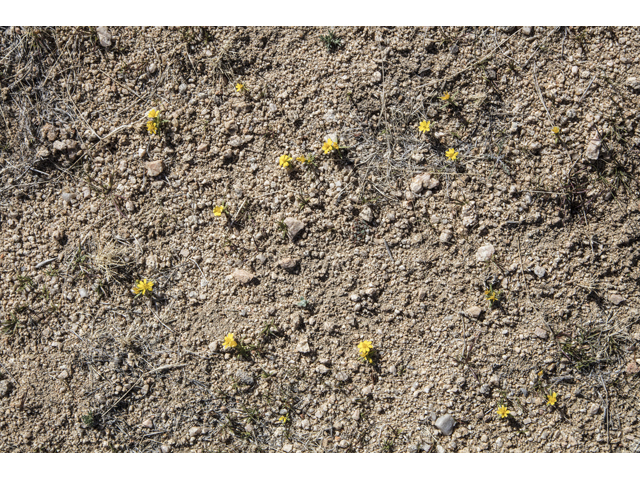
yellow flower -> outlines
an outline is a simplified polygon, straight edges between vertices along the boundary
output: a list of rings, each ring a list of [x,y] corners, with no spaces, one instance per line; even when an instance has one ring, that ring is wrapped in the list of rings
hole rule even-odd
[[[133,292],[137,295],[146,295],[148,291],[150,294],[154,285],[154,282],[146,279],[142,280],[138,280],[137,285],[133,288]]]
[[[284,425],[288,420],[287,416],[281,416],[280,418],[279,416],[279,421],[283,423]]]
[[[453,161],[455,161],[459,152],[457,152],[452,148],[450,148],[445,154],[446,157]]]
[[[221,216],[224,211],[225,207],[222,205],[220,206],[215,206],[213,210],[214,216],[218,217]]]
[[[557,401],[557,394],[558,393],[554,392],[550,395],[547,395],[547,405],[549,405],[554,406]]]
[[[311,164],[312,162],[312,160],[310,156],[299,156],[294,160],[298,161],[303,164]]]
[[[148,121],[146,125],[149,133],[152,134],[157,134],[157,122],[155,121]]]
[[[159,116],[159,114],[160,112],[154,108],[150,111],[148,112],[147,116],[152,119],[160,117]]]
[[[442,99],[440,100],[446,101],[450,99],[450,93],[448,92],[444,92],[443,96],[438,98]]]
[[[542,370],[540,371],[539,371],[537,375],[539,376],[537,377],[541,377],[544,373],[544,371]]]
[[[510,412],[505,405],[502,405],[498,408],[497,413],[501,418],[506,418],[510,413]]]
[[[358,349],[359,349],[361,355],[365,356],[366,355],[370,352],[373,347],[372,342],[370,341],[363,341],[358,345]]]
[[[237,347],[237,343],[234,339],[233,333],[229,333],[224,339],[223,345],[224,349],[231,348]]]
[[[292,158],[288,155],[285,154],[279,157],[279,165],[284,169],[286,169],[290,167]]]
[[[235,86],[236,91],[238,92],[245,91],[246,89],[245,85],[240,83],[237,83]]]
[[[429,132],[430,130],[430,121],[426,121],[424,120],[420,123],[419,127],[419,131],[422,132]]]
[[[339,150],[338,142],[334,142],[331,138],[328,138],[326,142],[323,144],[322,149],[324,154],[328,154],[329,153],[333,150]]]
[[[486,290],[485,293],[486,298],[491,302],[493,302],[497,301],[496,292],[488,290]]]
[[[552,132],[555,134],[558,134],[560,131],[559,127],[555,126],[552,128]]]

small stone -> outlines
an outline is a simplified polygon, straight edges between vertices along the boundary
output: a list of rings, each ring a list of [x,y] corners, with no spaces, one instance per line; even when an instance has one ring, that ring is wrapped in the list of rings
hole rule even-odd
[[[201,427],[191,427],[188,432],[190,437],[195,437],[200,436],[203,432]]]
[[[253,281],[255,277],[255,276],[245,270],[237,269],[232,272],[232,277],[242,284],[247,284]]]
[[[372,75],[372,82],[374,83],[378,83],[382,80],[382,76],[381,72],[377,71],[375,71]]]
[[[352,412],[351,417],[352,419],[356,421],[360,420],[361,415],[361,411],[358,409],[356,409]]]
[[[350,296],[350,300],[353,302],[358,302],[362,299],[361,298],[358,294],[353,294]]]
[[[151,177],[154,177],[160,175],[163,171],[164,166],[162,160],[156,160],[158,161],[149,162],[145,162],[145,166],[147,170],[147,175]]]
[[[95,397],[94,397],[97,402],[102,405],[106,404],[107,400],[106,398],[102,393],[98,392],[99,393],[96,393]]]
[[[303,337],[299,342],[297,346],[296,347],[296,351],[300,353],[309,353],[311,350],[308,341],[307,337]]]
[[[529,149],[531,153],[535,154],[539,153],[542,148],[542,144],[538,142],[534,142],[529,145]]]
[[[347,372],[338,372],[336,373],[335,373],[334,377],[336,380],[341,382],[345,382],[349,381],[350,377]]]
[[[301,230],[305,228],[305,224],[297,219],[289,217],[284,220],[285,225],[287,226],[287,230],[288,234],[290,240],[293,241],[296,237],[301,231]]]
[[[153,422],[154,421],[150,418],[146,418],[141,424],[141,425],[143,428],[152,429],[154,425]]]
[[[360,213],[359,216],[360,219],[367,223],[371,223],[373,220],[373,213],[370,207],[366,206],[365,206]]]
[[[150,388],[149,384],[144,384],[141,388],[140,393],[142,396],[146,396],[148,393]]]
[[[343,439],[339,442],[338,446],[341,448],[345,449],[349,447],[350,445],[348,441],[344,439]]]
[[[483,311],[482,307],[477,306],[473,306],[468,309],[466,313],[471,317],[476,319],[480,317]]]
[[[112,44],[112,36],[110,32],[106,26],[99,26],[96,30],[100,44],[104,47],[106,48],[111,46]]]
[[[81,298],[88,298],[89,296],[89,295],[88,291],[84,288],[80,288],[78,291],[79,294]]]
[[[439,240],[442,243],[448,243],[451,241],[453,234],[454,233],[450,230],[443,230],[440,235]]]
[[[282,448],[283,451],[287,453],[291,452],[293,448],[293,445],[291,444],[284,444]]]
[[[456,423],[453,417],[449,414],[445,414],[437,419],[435,423],[435,427],[439,429],[444,435],[449,436],[453,431],[454,427]]]
[[[536,327],[535,332],[534,330],[534,335],[541,339],[545,340],[548,339],[548,335],[547,331],[540,327]]]
[[[640,367],[639,367],[637,362],[633,360],[627,364],[627,365],[625,370],[627,374],[634,375],[640,372]]]
[[[161,448],[161,452],[164,453],[170,453],[171,451],[171,447],[168,445],[162,445]]]
[[[296,259],[288,257],[288,258],[281,259],[278,263],[279,266],[284,269],[289,271],[294,269],[297,265],[298,261]]]
[[[600,406],[596,404],[593,404],[589,407],[588,414],[594,416],[598,414],[600,410]]]
[[[542,267],[540,266],[536,266],[534,269],[534,271],[535,275],[539,278],[544,278],[546,274],[546,270]]]
[[[66,149],[66,146],[64,142],[58,140],[53,143],[53,149],[56,151],[62,151]]]
[[[362,395],[365,396],[371,395],[373,388],[372,384],[367,386],[363,387],[362,391]]]
[[[255,380],[253,376],[249,373],[245,371],[241,370],[238,370],[235,375],[239,383],[242,384],[249,386],[253,386],[255,384]]]
[[[609,299],[612,303],[616,305],[620,305],[621,303],[625,302],[625,298],[617,294],[614,294],[610,295]]]
[[[633,77],[628,77],[625,82],[626,86],[631,88],[634,90],[640,90],[640,79],[637,78],[639,77],[631,76]]]
[[[156,64],[155,63],[151,63],[148,67],[147,69],[148,73],[153,74],[156,72],[157,68]]]
[[[321,375],[328,373],[329,369],[324,365],[321,364],[316,367],[316,372]]]
[[[446,449],[441,445],[439,444],[437,445],[436,446],[436,452],[439,453],[446,453]]]
[[[69,371],[65,369],[65,370],[62,371],[58,376],[59,379],[64,380],[68,379],[70,376],[70,375]]]
[[[8,397],[11,392],[13,388],[13,384],[8,380],[2,380],[4,381],[0,381],[0,399],[3,398]]]
[[[182,83],[179,87],[179,94],[183,94],[187,91],[187,87],[188,88],[186,84]]]
[[[209,144],[205,143],[203,143],[197,146],[197,152],[201,153],[206,152],[209,148]]]
[[[493,246],[489,244],[481,247],[477,250],[476,255],[476,260],[479,262],[487,262],[491,259],[495,252],[495,250]]]
[[[522,34],[526,36],[531,36],[531,35],[533,32],[533,27],[531,26],[523,26],[521,32],[522,30]]]
[[[266,255],[262,254],[257,255],[256,258],[256,259],[259,263],[263,265],[266,263],[267,259]]]
[[[219,343],[218,341],[214,341],[209,344],[209,350],[213,352],[216,352],[219,348]]]
[[[593,160],[597,160],[599,156],[601,144],[602,144],[602,140],[600,136],[597,131],[594,131],[591,136],[589,143],[587,147],[585,155],[588,159]]]

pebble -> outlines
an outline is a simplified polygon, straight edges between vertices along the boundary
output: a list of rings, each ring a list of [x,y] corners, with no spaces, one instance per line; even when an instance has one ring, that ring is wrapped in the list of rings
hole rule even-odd
[[[534,271],[535,275],[539,278],[544,278],[546,274],[546,270],[542,267],[540,266],[536,266],[534,269]]]
[[[191,427],[188,432],[190,437],[195,437],[200,436],[203,432],[202,428],[200,427]]]
[[[253,281],[255,277],[255,276],[248,272],[244,270],[239,269],[235,269],[231,275],[235,279],[242,284],[247,284]]]
[[[88,291],[84,288],[80,288],[78,291],[79,294],[81,298],[88,298],[89,296],[89,295]]]
[[[592,134],[586,149],[585,155],[588,159],[593,160],[597,160],[599,156],[601,144],[602,144],[602,140],[600,136],[596,130]]]
[[[161,448],[161,452],[164,453],[170,453],[171,451],[171,447],[168,445],[162,445]]]
[[[267,259],[266,255],[262,254],[257,255],[256,258],[257,261],[261,263],[260,264],[264,265],[266,263]]]
[[[282,268],[286,270],[292,270],[296,267],[298,262],[297,260],[293,258],[287,257],[288,258],[281,259],[278,263],[278,265]]]
[[[305,228],[305,224],[299,220],[292,217],[289,217],[284,220],[284,222],[287,227],[288,236],[292,242],[300,232]]]
[[[539,152],[542,148],[542,144],[538,142],[534,142],[530,144],[529,147],[530,152],[535,153],[533,154],[539,153]]]
[[[477,250],[476,255],[476,260],[479,262],[486,262],[490,260],[494,254],[495,250],[493,246],[489,244],[486,245],[481,247]]]
[[[571,70],[572,75],[576,76],[577,75],[579,70],[577,66],[573,66]]]
[[[293,445],[291,444],[284,444],[282,448],[283,451],[287,453],[291,452],[293,448]]]
[[[544,340],[548,339],[548,334],[546,330],[540,327],[536,327],[534,334],[539,338]]]
[[[627,365],[625,370],[627,374],[634,375],[640,372],[640,368],[635,360],[631,360]]]
[[[356,294],[352,294],[350,297],[350,300],[353,302],[358,302],[362,299],[361,298],[360,296]]]
[[[255,384],[255,380],[253,376],[249,373],[245,371],[241,370],[238,370],[235,375],[239,383],[246,385],[251,386]]]
[[[156,160],[158,161],[149,162],[145,162],[145,166],[147,170],[147,175],[151,177],[154,177],[160,175],[163,171],[164,167],[163,162],[162,160]]]
[[[360,219],[367,223],[371,223],[373,220],[373,213],[370,207],[366,206],[365,206],[360,213],[359,216]]]
[[[477,306],[473,306],[468,309],[466,313],[471,317],[476,319],[480,317],[483,311],[482,307]]]
[[[296,351],[300,353],[309,353],[311,350],[308,341],[307,337],[303,337],[299,342],[296,347]]]
[[[625,85],[633,89],[634,90],[640,90],[640,79],[637,78],[639,77],[631,76],[633,77],[628,77],[625,82]]]
[[[362,395],[365,396],[371,395],[373,388],[372,384],[367,386],[363,387],[362,391]]]
[[[110,32],[106,26],[99,26],[96,30],[100,44],[104,47],[106,48],[111,46],[112,44],[112,36]]]
[[[522,34],[526,36],[531,36],[531,35],[533,32],[533,27],[531,26],[523,26],[521,32],[522,30]]]
[[[143,428],[152,429],[154,425],[153,422],[154,421],[150,418],[148,418],[144,420],[141,425]]]
[[[616,305],[620,305],[621,303],[625,302],[625,298],[617,294],[612,294],[611,296],[610,294],[609,300]]]
[[[450,230],[443,230],[440,235],[439,240],[442,243],[448,243],[452,240],[453,232]]]
[[[182,83],[179,87],[179,92],[180,94],[184,94],[187,90],[187,88],[188,88],[186,84]]]
[[[372,75],[372,82],[374,83],[378,83],[382,80],[382,76],[381,72],[377,71],[375,71]]]
[[[150,74],[154,74],[156,72],[157,68],[156,64],[155,63],[151,63],[148,67],[147,70]]]
[[[334,378],[338,381],[345,382],[349,381],[350,377],[347,372],[337,372],[334,376]]]
[[[600,406],[596,404],[592,404],[589,408],[589,412],[588,410],[589,415],[590,415],[594,416],[598,414],[600,410]]]
[[[436,452],[439,453],[446,453],[446,452],[445,448],[441,445],[437,444],[439,445],[436,445]]]
[[[319,374],[323,375],[327,373],[328,373],[329,369],[324,365],[321,364],[316,367],[316,372]]]

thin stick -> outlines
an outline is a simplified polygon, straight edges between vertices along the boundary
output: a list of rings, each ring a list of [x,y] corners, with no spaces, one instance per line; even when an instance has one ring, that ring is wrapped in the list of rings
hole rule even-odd
[[[9,376],[13,381],[15,383],[18,385],[20,385],[20,383],[11,375],[10,371],[6,368],[2,362],[0,362],[0,366],[2,366],[5,371],[6,371]]]
[[[578,99],[577,105],[579,105],[582,101],[588,92],[591,86],[597,75],[598,74],[594,74],[592,78],[585,91],[579,100]]]
[[[386,243],[386,239],[383,238],[383,241],[389,256],[391,259],[393,263],[394,259],[391,252],[387,242]]]
[[[534,61],[534,66],[533,73],[535,84],[536,90],[543,105],[547,114],[547,117],[550,123],[553,123],[549,112],[545,103],[542,95],[537,81],[536,70],[536,64]]]

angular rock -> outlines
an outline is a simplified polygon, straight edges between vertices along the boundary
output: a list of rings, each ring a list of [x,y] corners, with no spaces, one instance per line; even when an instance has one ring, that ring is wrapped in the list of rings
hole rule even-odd
[[[141,425],[143,428],[152,429],[154,425],[153,422],[154,421],[150,418],[146,418],[141,424]]]
[[[414,193],[418,194],[424,189],[429,190],[433,190],[439,186],[439,181],[436,179],[431,177],[430,173],[423,173],[413,178],[410,185],[410,190]]]
[[[443,230],[440,235],[438,240],[442,243],[448,243],[451,241],[453,234],[451,230]]]
[[[439,429],[443,434],[447,436],[451,435],[456,424],[455,419],[449,414],[445,414],[437,419],[435,423],[435,427]]]
[[[232,277],[242,284],[247,284],[253,281],[255,277],[255,276],[245,270],[237,269],[232,272]]]
[[[640,90],[640,80],[638,77],[632,76],[633,77],[628,77],[625,82],[626,86],[631,88],[634,90]]]
[[[324,365],[321,364],[316,367],[316,372],[321,375],[327,374],[326,373],[330,370]]]
[[[202,435],[203,431],[204,430],[200,427],[191,427],[188,432],[190,437],[196,437]]]
[[[625,302],[625,298],[620,295],[616,294],[612,294],[611,296],[610,294],[609,300],[616,305],[620,305],[621,303]]]
[[[599,156],[601,144],[602,144],[602,140],[600,136],[596,130],[592,134],[586,150],[585,155],[588,159],[593,160],[597,160]]]
[[[476,319],[480,317],[483,311],[482,307],[474,306],[469,308],[466,312],[469,316]]]
[[[300,341],[296,347],[296,351],[300,353],[309,353],[311,350],[308,341],[307,337],[303,337]]]
[[[112,44],[112,36],[110,32],[106,26],[99,26],[96,30],[100,44],[104,47],[106,48],[111,46]]]
[[[463,207],[461,213],[462,219],[462,223],[465,228],[471,228],[477,224],[477,216],[475,208],[475,202],[471,202]]]
[[[481,247],[477,250],[476,255],[476,260],[479,262],[486,262],[490,260],[494,254],[495,250],[493,246],[489,244],[486,245]]]
[[[369,206],[365,206],[360,213],[359,216],[360,219],[367,223],[371,223],[373,220],[373,213]]]
[[[305,227],[304,223],[292,217],[289,217],[284,220],[284,222],[287,227],[287,232],[290,240],[293,241],[296,237]]]
[[[638,364],[635,360],[631,360],[627,365],[625,370],[627,374],[634,375],[640,372],[640,368]]]
[[[548,335],[547,331],[540,327],[536,327],[534,334],[539,338],[544,340],[548,339]]]
[[[536,266],[534,269],[534,271],[535,275],[539,278],[544,278],[546,274],[546,270],[542,267],[540,266]]]
[[[288,257],[288,258],[281,259],[278,263],[279,266],[284,269],[289,271],[294,269],[297,265],[298,263],[297,259],[292,258]]]
[[[149,162],[145,162],[145,166],[147,170],[147,175],[150,177],[154,177],[160,175],[163,171],[164,167],[163,162],[162,160],[156,160],[158,161]]]

